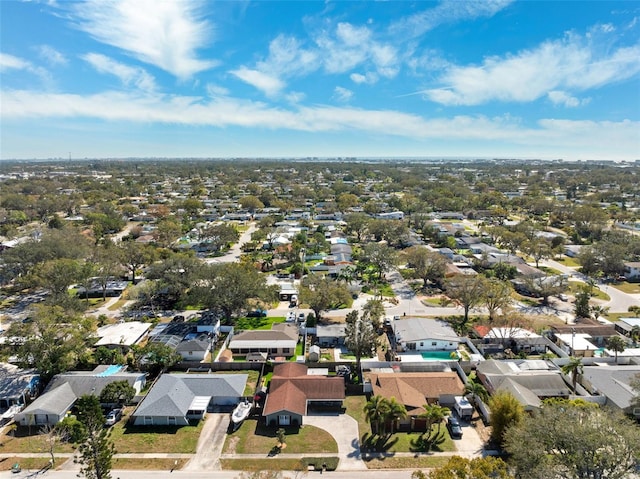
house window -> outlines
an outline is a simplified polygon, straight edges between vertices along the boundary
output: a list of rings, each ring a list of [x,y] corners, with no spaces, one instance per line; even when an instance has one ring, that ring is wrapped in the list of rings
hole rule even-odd
[[[279,415],[279,425],[283,426],[287,426],[290,425],[290,416],[288,415]]]
[[[420,346],[423,347],[424,345],[424,343],[422,342],[420,342]]]
[[[145,416],[144,419],[144,424],[147,425],[153,425],[153,417],[149,416]]]
[[[175,427],[176,423],[176,417],[168,417],[168,425],[172,426],[173,424]]]
[[[289,348],[283,348],[282,352],[284,353],[282,354],[289,354],[290,350]]]
[[[433,346],[437,346],[437,341],[436,343],[435,341],[430,344]]]

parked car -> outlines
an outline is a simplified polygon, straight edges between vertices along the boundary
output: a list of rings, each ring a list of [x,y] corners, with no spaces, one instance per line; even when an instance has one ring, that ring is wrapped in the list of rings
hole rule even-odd
[[[107,414],[105,422],[105,426],[112,426],[118,422],[122,417],[122,409],[113,409]]]
[[[451,439],[461,439],[463,435],[462,429],[460,425],[458,419],[453,416],[449,416],[447,419],[447,427],[450,433]]]
[[[247,317],[265,317],[267,316],[267,312],[266,310],[258,309],[256,310],[250,311],[247,315]]]
[[[305,314],[303,313],[299,313],[298,318],[298,322],[304,322],[305,320]]]

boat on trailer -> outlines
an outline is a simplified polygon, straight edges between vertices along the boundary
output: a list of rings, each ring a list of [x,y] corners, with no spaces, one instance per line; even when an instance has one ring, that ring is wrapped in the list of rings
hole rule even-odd
[[[252,408],[252,404],[246,400],[237,405],[233,411],[231,416],[231,420],[234,425],[238,426],[248,417],[250,413]]]

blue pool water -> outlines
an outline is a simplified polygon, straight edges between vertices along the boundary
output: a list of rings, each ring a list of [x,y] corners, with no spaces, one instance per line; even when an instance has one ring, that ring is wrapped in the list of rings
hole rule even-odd
[[[117,373],[124,367],[120,365],[110,365],[110,366],[100,373],[97,374],[96,377],[107,377]]]
[[[439,360],[442,361],[446,360],[447,361],[456,360],[451,358],[451,351],[429,351],[425,352],[421,352],[421,355],[424,361],[437,361]]]

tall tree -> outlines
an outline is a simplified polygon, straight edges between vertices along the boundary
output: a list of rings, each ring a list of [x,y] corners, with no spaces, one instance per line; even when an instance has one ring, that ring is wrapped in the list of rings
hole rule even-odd
[[[119,244],[118,249],[118,258],[121,264],[128,270],[131,275],[133,285],[136,285],[136,274],[141,268],[153,262],[155,255],[155,250],[145,245],[143,245],[134,241],[127,241]]]
[[[472,276],[458,275],[448,280],[445,284],[446,295],[454,302],[462,307],[464,311],[464,325],[468,324],[470,309],[482,303],[485,286],[485,279],[480,276]]]
[[[491,434],[491,440],[502,447],[504,445],[505,435],[508,429],[516,425],[521,421],[525,414],[523,406],[518,401],[510,392],[498,392],[489,398],[489,407],[491,414],[491,423],[492,427]]]
[[[622,415],[606,409],[586,407],[565,403],[561,404],[544,404],[539,412],[524,417],[520,422],[509,429],[505,435],[505,447],[510,455],[510,462],[516,467],[517,477],[524,479],[545,479],[549,478],[588,479],[598,478],[619,479],[630,477],[636,465],[640,452],[640,436],[634,423]]]
[[[444,256],[437,252],[429,250],[422,246],[414,246],[407,249],[404,253],[408,266],[414,270],[416,276],[423,280],[423,286],[425,289],[430,281],[440,287],[444,278],[447,262]]]
[[[437,435],[440,431],[440,425],[446,416],[450,414],[450,410],[448,408],[435,404],[426,404],[422,406],[425,412],[420,414],[419,417],[425,419],[426,423],[425,431],[430,442],[431,438],[431,434],[433,425],[438,424],[438,428]]]
[[[572,386],[575,393],[576,388],[578,376],[583,373],[583,368],[582,359],[577,357],[569,357],[569,362],[561,367],[563,373],[571,376],[572,380]]]
[[[390,433],[392,434],[398,421],[407,417],[407,411],[405,406],[397,401],[395,397],[391,397],[388,401],[388,405],[387,420],[390,424]]]
[[[322,317],[322,312],[334,307],[351,304],[352,299],[347,285],[341,281],[334,281],[328,278],[312,274],[302,280],[300,291],[300,302],[308,305],[314,312],[317,321],[321,321]]]
[[[614,351],[616,364],[617,364],[618,360],[618,353],[621,353],[625,351],[627,344],[625,340],[621,336],[617,335],[616,336],[612,336],[607,339],[606,345],[609,350]]]
[[[383,279],[385,275],[397,262],[398,256],[396,250],[386,244],[380,243],[369,243],[362,249],[361,260],[373,266],[377,270],[379,279]]]
[[[12,338],[2,346],[8,354],[14,354],[22,367],[33,367],[39,372],[44,382],[48,381],[54,375],[75,368],[81,358],[86,352],[95,329],[95,319],[85,317],[66,311],[58,306],[36,305],[30,315],[31,320],[27,322],[15,322],[9,328],[7,337]]]
[[[104,404],[116,404],[122,406],[130,402],[135,395],[136,391],[125,379],[120,381],[115,381],[110,383],[105,386],[100,394],[100,402]]]
[[[485,284],[484,292],[482,297],[484,305],[487,309],[489,313],[489,320],[493,322],[499,310],[504,313],[513,302],[513,289],[510,283],[501,280],[497,278],[490,278]]]
[[[477,405],[476,397],[477,398],[484,402],[488,401],[489,395],[486,389],[480,382],[470,379],[465,385],[464,390],[465,396],[467,396],[473,404]]]
[[[85,433],[82,441],[79,447],[81,467],[81,473],[88,479],[111,479],[111,474],[112,460],[115,453],[115,448],[111,440],[108,435],[108,430],[103,427],[105,419],[102,412],[98,398],[96,396],[88,395],[80,397],[76,403],[77,415],[78,420],[82,423],[85,429]]]
[[[372,432],[381,436],[386,435],[385,426],[385,422],[389,412],[389,408],[388,401],[382,396],[374,395],[367,402],[364,407],[365,416],[372,426]]]
[[[356,356],[356,370],[359,378],[361,374],[361,358],[365,356],[369,357],[375,353],[377,347],[378,341],[377,335],[371,320],[365,315],[360,317],[358,311],[354,310],[347,314],[346,318],[345,337],[345,346]]]

